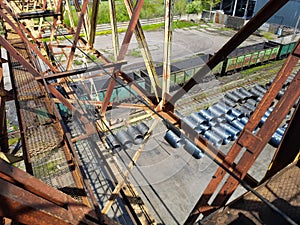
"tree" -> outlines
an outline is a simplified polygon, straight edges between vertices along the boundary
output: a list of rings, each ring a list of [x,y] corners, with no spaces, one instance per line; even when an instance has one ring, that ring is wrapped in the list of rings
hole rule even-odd
[[[186,5],[186,13],[188,14],[192,14],[197,13],[197,14],[201,12],[202,12],[203,7],[202,5],[202,1],[198,0],[194,0],[196,1],[191,2]]]

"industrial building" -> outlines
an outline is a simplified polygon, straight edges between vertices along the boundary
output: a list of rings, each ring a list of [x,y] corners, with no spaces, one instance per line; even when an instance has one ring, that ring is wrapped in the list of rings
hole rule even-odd
[[[297,1],[279,0],[268,0],[239,31],[222,30],[228,40],[215,51],[216,46],[205,36],[201,36],[202,31],[218,39],[218,35],[210,24],[197,24],[190,34],[196,38],[189,51],[187,46],[191,39],[185,38],[175,41],[173,25],[174,0],[164,1],[165,16],[161,40],[163,52],[154,54],[158,41],[151,45],[151,33],[145,33],[141,24],[140,15],[143,9],[144,0],[117,2],[125,4],[130,20],[121,34],[116,17],[116,2],[112,0],[107,1],[110,18],[110,31],[102,36],[97,36],[97,19],[101,0],[73,0],[74,12],[69,0],[5,0],[1,0],[0,73],[0,224],[207,224],[300,224],[299,206],[300,202],[299,134],[300,112],[300,37],[294,34],[268,41],[250,36],[284,7]],[[205,50],[174,60],[173,54],[181,55],[198,47]],[[254,1],[245,1],[249,8],[254,5]],[[235,9],[237,13],[245,15],[245,11]],[[133,42],[137,48],[128,48]],[[131,63],[135,57],[143,60],[137,61]],[[108,37],[110,45],[103,42]]]

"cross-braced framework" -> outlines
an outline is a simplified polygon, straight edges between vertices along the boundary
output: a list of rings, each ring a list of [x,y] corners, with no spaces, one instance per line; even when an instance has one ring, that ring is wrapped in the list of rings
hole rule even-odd
[[[189,215],[186,216],[185,224],[194,224],[200,215],[206,216],[225,205],[239,184],[252,193],[273,210],[289,222],[295,224],[293,220],[253,189],[259,182],[249,175],[249,170],[272,136],[300,96],[299,71],[295,74],[284,94],[278,102],[262,126],[257,130],[260,121],[286,82],[299,60],[300,54],[300,46],[298,42],[282,68],[261,100],[229,152],[225,154],[195,130],[176,113],[176,104],[181,97],[188,92],[235,49],[275,13],[289,1],[287,0],[271,0],[239,31],[197,72],[181,87],[172,93],[170,88],[172,28],[174,0],[165,0],[164,54],[163,59],[163,79],[159,79],[139,18],[144,4],[143,0],[124,0],[130,20],[120,46],[116,15],[116,4],[114,0],[108,0],[110,14],[114,60],[110,60],[94,47],[95,41],[99,0],[92,1],[92,13],[88,12],[89,1],[85,0],[80,4],[78,0],[72,1],[76,10],[77,25],[68,0],[40,1],[6,1],[0,0],[1,16],[5,37],[0,35],[0,44],[7,51],[8,59],[1,58],[0,100],[1,114],[5,115],[5,99],[11,99],[11,93],[3,89],[3,81],[2,64],[9,62],[11,76],[21,133],[23,156],[27,172],[53,187],[60,189],[85,204],[77,206],[77,202],[28,175],[0,161],[1,198],[5,204],[1,205],[0,216],[7,217],[25,224],[40,224],[36,217],[55,223],[114,223],[103,215],[108,215],[120,223],[154,224],[155,221],[145,202],[151,205],[151,200],[142,188],[135,187],[133,183],[140,185],[133,175],[147,142],[151,139],[158,124],[162,124],[182,139],[196,146],[216,164],[218,168]],[[299,102],[280,146],[277,150],[265,179],[272,176],[295,159],[299,151],[299,140],[289,134],[299,132],[299,128],[295,124],[299,118]],[[122,167],[118,161],[123,153],[116,150],[116,145],[108,146],[106,140],[115,141],[120,148],[125,147],[130,148],[129,144],[114,134],[126,125],[133,135],[136,129],[133,125],[149,117],[153,124],[144,132],[138,147]],[[121,70],[126,63],[125,57],[133,35],[135,35],[147,72],[148,87],[142,86],[130,75]],[[132,97],[133,102],[124,102],[118,103],[113,101],[116,85],[123,87]],[[119,118],[114,109],[135,109],[138,113],[123,123],[117,124],[112,123]],[[5,116],[0,120],[1,150],[5,152],[8,148]],[[98,88],[93,78],[100,78],[104,76],[108,77],[107,87],[101,100],[98,94]],[[290,149],[288,158],[282,159],[289,144],[297,147]],[[180,223],[166,206],[168,212],[175,222]],[[70,27],[64,24],[64,17],[69,17]],[[153,205],[154,212],[163,224],[163,221]],[[17,196],[20,202],[13,198],[16,192],[23,192]],[[43,204],[52,206],[39,208],[36,204]],[[62,108],[68,112],[61,117]],[[26,200],[28,192],[32,205]],[[153,192],[157,194],[152,185],[148,183]],[[16,208],[24,212],[20,216]],[[142,178],[147,180],[146,175],[141,173]],[[100,191],[99,185],[107,191]],[[166,204],[159,196],[161,204]],[[92,208],[90,213],[88,206]]]

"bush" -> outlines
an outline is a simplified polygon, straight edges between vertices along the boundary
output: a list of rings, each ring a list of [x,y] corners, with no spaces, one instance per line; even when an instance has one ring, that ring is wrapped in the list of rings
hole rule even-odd
[[[189,14],[193,14],[202,12],[202,2],[198,0],[194,0],[196,1],[191,2],[186,5],[186,13]]]

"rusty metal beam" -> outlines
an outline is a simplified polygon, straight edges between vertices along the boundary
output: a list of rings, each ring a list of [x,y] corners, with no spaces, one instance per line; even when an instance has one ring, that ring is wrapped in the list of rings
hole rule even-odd
[[[89,45],[92,49],[95,41],[96,30],[97,24],[97,18],[99,10],[99,6],[100,0],[93,0],[92,7],[92,11],[91,20],[90,18],[91,24],[90,31],[88,41]]]
[[[237,170],[237,166],[232,168],[238,172],[237,177],[244,178],[245,174],[251,166],[256,158],[255,158],[254,154],[259,154],[264,146],[269,140],[268,133],[261,133],[262,128],[257,136],[253,136],[252,133],[259,123],[260,120],[275,98],[277,94],[281,89],[286,80],[299,60],[300,59],[293,55],[294,51],[290,55],[285,63],[282,67],[266,94],[263,98],[250,118],[243,131],[226,156],[225,161],[232,166],[234,161],[241,151],[244,144],[251,149],[244,154],[249,154],[244,161],[239,161],[239,165],[243,166],[243,170]],[[224,177],[226,173],[220,166],[211,181],[206,188],[187,219],[184,224],[193,224],[201,213],[207,215],[222,205],[223,201],[214,202],[214,207],[208,205],[208,202],[214,193]],[[227,195],[222,197],[227,199],[232,193],[226,191]],[[278,125],[279,118],[278,120],[274,121],[272,125]],[[294,49],[300,49],[299,41]],[[267,132],[273,131],[270,126],[270,130],[268,131],[269,128],[265,128]],[[282,116],[284,116],[288,113],[281,111]],[[258,143],[262,143],[259,148],[258,147]],[[288,101],[293,102],[292,98]]]
[[[58,71],[51,63],[48,59],[46,59],[36,46],[27,39],[22,31],[27,29],[20,23],[18,24],[20,27],[20,28],[15,25],[15,22],[11,21],[6,15],[2,9],[0,12],[0,16],[7,22],[16,33],[18,33],[23,42],[27,44],[37,55],[53,72],[58,72]],[[11,11],[1,2],[0,3],[1,7],[5,7],[7,12]]]
[[[110,103],[109,106],[111,107],[128,108],[134,108],[139,109],[148,110],[148,107],[143,104],[139,104],[121,103]],[[81,100],[67,99],[70,103],[74,103],[78,102],[83,104],[85,105],[89,105],[100,106],[104,103],[102,101],[86,100]],[[55,103],[60,103],[62,102],[58,99],[53,99]]]
[[[0,187],[1,185],[0,194],[1,203],[0,210],[0,216],[4,216],[18,222],[25,224],[104,224],[116,224],[110,219],[102,214],[99,220],[94,212],[94,211],[83,204],[73,199],[69,196],[45,184],[39,180],[21,170],[10,165],[1,159],[0,160]]]
[[[56,89],[53,85],[49,84],[48,83],[47,87],[52,94],[58,99],[71,111],[73,115],[78,116],[79,119],[84,125],[87,133],[90,133],[95,132],[95,128],[91,122],[83,115],[81,111],[77,109],[57,90]]]
[[[21,29],[18,29],[16,32],[19,30],[26,32],[29,37],[40,47],[40,43],[33,35],[23,24],[24,23],[18,23],[18,27],[19,25]],[[17,17],[16,16],[14,12],[13,14],[13,11],[8,7],[7,6],[5,3],[1,2],[0,3],[3,9],[5,9],[8,14],[13,18]]]
[[[6,92],[4,89],[4,78],[3,73],[2,60],[0,63],[0,116],[1,114],[0,123],[0,151],[3,152],[7,153],[9,151],[8,136],[7,130],[6,115],[5,103],[6,101]],[[1,50],[0,52],[0,59],[1,57]]]
[[[114,51],[114,55],[116,61],[119,54],[119,44],[118,33],[117,26],[116,11],[115,0],[108,0],[109,7],[110,13],[110,18],[112,34],[112,42]]]
[[[135,33],[136,39],[137,41],[144,60],[145,65],[149,76],[150,81],[157,99],[158,102],[158,100],[161,89],[160,90],[161,85],[157,75],[153,60],[147,43],[146,40],[142,27],[139,21],[138,21],[134,31]],[[133,1],[131,0],[124,0],[125,5],[127,9],[129,16],[132,17],[133,9]]]
[[[54,17],[54,19],[51,29],[50,38],[50,42],[52,43],[54,35],[55,29],[56,31],[56,26],[58,21],[58,17]],[[62,5],[62,0],[58,0],[57,3],[55,11],[55,13],[60,13]]]
[[[216,66],[222,61],[236,48],[245,40],[265,22],[273,15],[283,6],[289,1],[287,0],[269,0],[266,4],[261,10],[228,41],[212,58],[208,61],[206,65],[199,70],[193,77],[168,100],[164,106],[165,110],[173,110],[174,107],[177,100],[190,90],[194,86],[200,82],[203,77],[207,74]]]
[[[262,182],[266,181],[267,180],[284,168],[290,164],[295,160],[297,160],[297,156],[299,156],[300,148],[300,140],[299,136],[300,132],[300,125],[299,127],[300,121],[300,106],[299,102],[290,121],[286,131],[280,144],[272,160],[268,170]]]
[[[14,92],[15,101],[17,117],[18,117],[19,128],[21,136],[22,148],[24,162],[25,164],[26,172],[30,174],[33,174],[32,165],[30,161],[29,151],[28,153],[27,148],[27,147],[25,143],[25,137],[24,133],[25,127],[23,127],[22,119],[20,111],[20,104],[18,100],[17,99],[18,95],[18,91],[16,87],[16,83],[15,78],[13,72],[11,63],[10,62],[9,64],[9,70],[10,78]],[[9,62],[11,61],[11,53],[6,47],[8,60]],[[9,48],[12,47],[11,51],[15,51],[15,49],[4,39],[5,42],[1,42],[1,43],[4,48],[3,43],[9,44],[8,46]],[[20,59],[22,59],[31,66],[21,55],[18,56],[22,57]],[[0,36],[0,41],[2,37],[3,36]],[[16,58],[17,59],[18,61],[18,58]]]
[[[59,16],[62,14],[58,13],[53,12],[55,11],[47,10],[37,10],[39,11],[35,11],[25,12],[19,13],[16,15],[17,19],[21,20],[26,19],[30,19],[41,18],[48,17]]]
[[[65,0],[66,6],[65,4],[65,9],[67,12],[69,19],[71,28],[75,30],[74,20],[73,15],[70,9],[70,0]]]
[[[1,36],[0,37],[0,42],[1,44],[11,55],[13,57],[21,63],[32,75],[36,77],[40,77],[41,75],[24,57],[19,54],[16,50],[6,39]]]
[[[120,50],[117,60],[119,61],[124,59],[125,56],[129,46],[130,41],[132,37],[133,33],[138,21],[139,16],[141,12],[142,7],[144,3],[144,0],[138,0],[134,8],[129,24],[123,40]]]
[[[65,71],[47,75],[42,77],[43,76],[36,77],[35,79],[39,81],[45,79],[45,80],[49,80],[61,78],[72,76],[95,71],[100,70],[101,70],[117,66],[119,66],[123,65],[127,63],[126,61],[119,61],[121,62],[110,63],[102,65],[98,65],[93,67],[82,68],[71,70]]]
[[[162,104],[166,104],[166,94],[169,94],[170,84],[171,64],[171,58],[172,38],[173,14],[174,2],[173,0],[172,0],[166,0],[165,3],[165,20],[164,41],[164,47],[163,68],[163,73],[162,94],[162,101],[161,99]]]
[[[88,4],[88,0],[84,0],[80,14],[78,21],[78,23],[77,28],[75,33],[73,42],[70,54],[68,60],[66,68],[66,70],[69,70],[72,66],[73,61],[75,52],[79,38],[80,32],[81,32],[81,28],[84,22],[84,16],[86,12]]]
[[[138,0],[136,4],[126,32],[123,40],[119,54],[117,58],[117,62],[123,60],[125,56],[129,46],[130,41],[139,18],[144,1],[145,0]],[[116,73],[120,68],[121,67],[117,67],[113,70],[112,74],[103,102],[103,104],[101,108],[101,116],[104,116],[106,111],[115,86],[116,84]]]
[[[243,178],[265,146],[268,142],[285,117],[300,95],[300,70],[296,76],[287,89],[283,96],[276,105],[273,112],[272,112],[256,135],[260,141],[256,142],[256,146],[253,146],[253,149],[248,149],[239,161],[235,169],[234,173],[243,179]],[[238,186],[238,182],[234,178],[230,177],[227,180],[226,184],[224,184],[218,195],[213,202],[212,205],[217,205],[217,206],[225,204]]]

